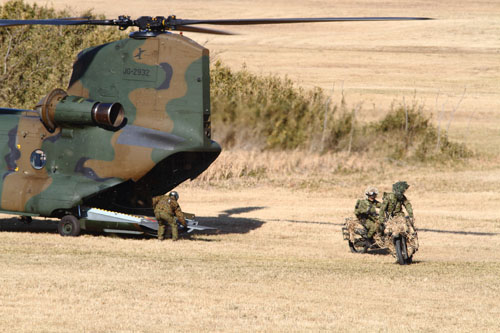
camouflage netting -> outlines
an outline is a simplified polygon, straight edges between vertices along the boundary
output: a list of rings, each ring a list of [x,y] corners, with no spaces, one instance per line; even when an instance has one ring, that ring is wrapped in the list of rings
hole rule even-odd
[[[361,238],[361,236],[366,234],[365,228],[364,227],[359,221],[356,217],[349,217],[345,219],[344,227],[347,229],[348,235],[349,242],[350,241],[354,244],[355,242]]]
[[[407,242],[407,251],[409,256],[412,256],[419,248],[418,237],[416,230],[410,221],[403,217],[398,216],[388,220],[385,225],[385,232],[384,230],[385,237],[382,237],[378,234],[374,235],[374,240],[380,249],[387,248],[394,257],[396,257],[396,253],[393,241],[393,236],[400,235],[405,235]],[[354,244],[358,244],[366,235],[366,230],[365,228],[356,217],[349,217],[345,219],[343,231],[344,239],[349,241]]]
[[[386,247],[385,240],[385,238],[380,235],[378,233],[374,235],[373,238],[378,247],[382,249]]]
[[[410,221],[404,217],[398,216],[388,220],[385,225],[384,233],[387,235],[402,235],[406,236],[407,244],[407,251],[409,256],[411,256],[417,251],[419,246],[418,241],[418,236],[416,230]],[[385,237],[384,247],[388,248],[391,254],[396,258],[396,253],[393,241],[392,242],[393,237]]]
[[[367,235],[367,230],[359,220],[354,216],[345,218],[344,228],[345,230],[344,235],[344,239],[350,241],[354,244],[358,244],[360,240],[365,239]],[[385,246],[384,240],[379,234],[375,234],[373,238],[375,242],[379,248],[384,248]]]

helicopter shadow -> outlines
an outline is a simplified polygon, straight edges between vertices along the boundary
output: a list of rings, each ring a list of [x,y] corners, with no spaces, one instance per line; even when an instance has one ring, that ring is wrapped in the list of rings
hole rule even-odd
[[[236,215],[250,212],[267,208],[268,207],[255,206],[250,207],[241,207],[229,209],[222,212],[216,217],[207,217],[197,216],[196,219],[200,224],[204,226],[216,228],[216,230],[209,230],[197,232],[197,234],[244,234],[261,227],[265,222],[259,219],[254,218],[240,217],[234,216]]]
[[[33,218],[31,222],[27,223],[23,221],[17,217],[12,217],[10,218],[4,218],[0,219],[0,232],[16,232],[23,233],[27,232],[32,233],[48,233],[53,234],[58,233],[57,226],[59,221],[47,220],[42,218],[38,219]]]

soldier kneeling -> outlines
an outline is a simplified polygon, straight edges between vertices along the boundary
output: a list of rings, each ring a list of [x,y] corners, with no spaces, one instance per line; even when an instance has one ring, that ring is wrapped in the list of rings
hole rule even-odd
[[[178,227],[176,222],[175,217],[177,217],[180,223],[185,227],[187,226],[185,218],[183,213],[177,201],[179,197],[178,192],[173,191],[168,194],[161,196],[153,198],[153,205],[155,216],[158,222],[158,240],[164,240],[166,233],[166,224],[170,225],[172,240],[175,241],[178,239]]]

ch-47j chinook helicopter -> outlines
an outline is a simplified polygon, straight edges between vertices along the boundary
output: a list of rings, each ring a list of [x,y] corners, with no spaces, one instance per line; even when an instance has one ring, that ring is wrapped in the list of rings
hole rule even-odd
[[[186,180],[196,178],[215,160],[221,151],[221,147],[211,139],[209,69],[209,51],[192,40],[174,31],[229,35],[232,33],[197,26],[201,24],[216,25],[243,25],[322,22],[416,20],[428,18],[403,17],[251,19],[203,20],[178,19],[174,16],[162,17],[141,17],[135,20],[125,16],[110,20],[95,20],[87,18],[70,18],[39,20],[0,20],[0,27],[24,25],[103,25],[116,26],[122,30],[132,27],[139,27],[128,38],[82,50],[76,59],[68,88],[51,90],[32,110],[0,108],[0,213],[61,218],[58,228],[61,235],[77,235],[81,229],[146,233],[155,229],[154,222],[125,214],[152,215],[151,198],[167,192]]]

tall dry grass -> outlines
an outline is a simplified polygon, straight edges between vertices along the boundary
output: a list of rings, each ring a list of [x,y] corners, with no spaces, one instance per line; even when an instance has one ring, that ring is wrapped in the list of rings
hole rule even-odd
[[[290,188],[300,188],[312,190],[330,187],[339,183],[350,184],[360,183],[365,184],[369,182],[395,181],[397,177],[417,179],[419,174],[431,175],[445,171],[457,174],[467,172],[473,173],[481,170],[497,170],[500,162],[500,157],[492,157],[478,156],[464,160],[453,160],[437,164],[433,162],[429,164],[396,160],[389,158],[376,158],[373,154],[340,152],[336,153],[330,152],[323,154],[299,150],[286,151],[252,150],[223,150],[217,160],[203,173],[193,181],[186,183],[182,186],[195,187],[235,187],[261,185],[275,185]]]
[[[235,150],[224,150],[211,167],[198,178],[200,182],[205,182],[231,180],[241,178],[246,178],[259,180],[264,179],[272,179],[276,177],[293,177],[302,176],[306,177],[331,173],[348,173],[363,172],[369,169],[369,158],[361,154],[335,153],[330,153],[322,154],[305,152],[300,150],[286,151]]]

